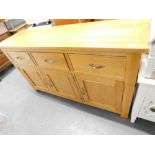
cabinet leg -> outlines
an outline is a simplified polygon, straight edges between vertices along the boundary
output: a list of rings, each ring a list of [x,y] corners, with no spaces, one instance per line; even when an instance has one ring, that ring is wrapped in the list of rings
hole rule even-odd
[[[137,117],[132,116],[131,119],[131,123],[134,123],[135,122]]]

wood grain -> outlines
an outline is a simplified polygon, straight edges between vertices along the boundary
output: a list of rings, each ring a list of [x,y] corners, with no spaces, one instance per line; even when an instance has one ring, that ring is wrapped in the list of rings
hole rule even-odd
[[[91,73],[95,75],[96,74],[102,76],[102,75],[106,76],[113,77],[120,79],[124,79],[125,71],[126,61],[126,57],[110,56],[93,55],[75,54],[69,54],[70,59],[73,66],[74,71],[77,72]]]
[[[85,23],[54,27],[29,29],[18,33],[0,44],[1,48],[6,55],[21,72],[29,82],[35,89],[76,101],[92,106],[114,112],[121,115],[122,117],[127,118],[130,110],[138,71],[139,70],[141,53],[149,51],[149,39],[150,27],[149,29],[150,21],[148,20],[113,20],[111,21],[102,21],[91,23]],[[93,69],[88,68],[89,63]]]
[[[122,106],[122,112],[121,116],[127,118],[129,113],[129,112],[132,102],[133,95],[134,91],[137,78],[137,74],[140,66],[140,61],[141,55],[139,54],[128,54],[127,58],[126,73],[125,84],[125,88],[123,97]]]
[[[1,48],[5,48],[38,47],[63,47],[96,48],[106,48],[141,49],[147,51],[149,46],[150,24],[150,20],[108,20],[110,21],[105,21],[91,22],[78,24],[66,25],[54,27],[39,27],[27,29],[20,32],[14,35],[5,41],[3,41],[0,45]]]

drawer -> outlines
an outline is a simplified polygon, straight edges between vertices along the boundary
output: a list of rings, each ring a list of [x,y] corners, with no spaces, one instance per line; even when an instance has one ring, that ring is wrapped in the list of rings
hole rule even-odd
[[[63,54],[59,53],[54,53],[38,52],[33,52],[31,53],[34,59],[38,65],[39,67],[43,68],[56,69],[69,70],[67,63]]]
[[[148,89],[146,93],[141,107],[139,113],[139,117],[155,122],[155,86],[148,85]]]
[[[26,65],[24,66],[30,65],[34,65],[34,64],[32,60],[28,54],[27,52],[7,52],[11,59],[16,63],[20,65]]]
[[[81,72],[85,72],[89,73],[102,75],[109,76],[114,76],[120,78],[124,78],[125,72],[126,61],[126,57],[108,56],[96,55],[92,55],[74,54],[69,54],[70,59],[73,67],[74,71]]]
[[[139,117],[145,119],[155,122],[155,102],[151,101],[149,101],[147,105],[144,106],[144,104],[141,108],[141,109],[139,113]]]

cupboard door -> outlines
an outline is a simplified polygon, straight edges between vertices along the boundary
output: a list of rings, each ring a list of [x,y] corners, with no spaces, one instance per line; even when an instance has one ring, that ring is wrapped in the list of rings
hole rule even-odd
[[[48,87],[49,85],[52,90],[54,89],[56,94],[57,94],[64,97],[76,100],[80,100],[80,96],[75,83],[74,80],[73,76],[70,73],[66,72],[56,71],[44,70],[46,69],[42,70],[42,72],[46,78],[48,82]]]
[[[21,69],[21,68],[19,69],[24,76],[35,89],[48,91],[47,84],[47,83],[41,74],[38,70],[32,68],[32,69],[23,68]]]
[[[107,78],[100,77],[91,75],[83,74],[77,74],[76,76],[79,84],[81,93],[85,102],[93,106],[94,106],[108,110],[113,112],[120,113],[121,113],[121,106],[123,94],[124,87],[124,83],[123,82]]]

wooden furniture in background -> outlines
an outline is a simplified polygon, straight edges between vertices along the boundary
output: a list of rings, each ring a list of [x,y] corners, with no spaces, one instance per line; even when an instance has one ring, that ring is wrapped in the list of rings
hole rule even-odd
[[[93,20],[91,19],[52,19],[53,24],[54,26],[63,25],[73,24],[80,23],[90,22]]]
[[[119,20],[117,19],[95,19],[92,21],[96,22],[94,21],[102,21],[115,20]]]
[[[9,66],[11,63],[9,60],[1,50],[0,51],[0,72]],[[0,34],[0,42],[8,38],[10,35],[7,31],[3,31],[5,32],[2,34]],[[4,29],[6,29],[2,27],[4,26],[0,26],[0,30]]]
[[[141,53],[148,52],[149,46],[150,20],[113,20],[111,21],[106,21],[92,22],[80,24],[75,24],[63,26],[49,27],[29,29],[20,32],[0,44],[1,48],[12,62],[35,89],[50,93],[55,95],[60,96],[92,106],[114,112],[125,118],[128,116],[131,104],[140,63]]]
[[[7,20],[5,19],[0,19],[0,22],[5,22]]]

